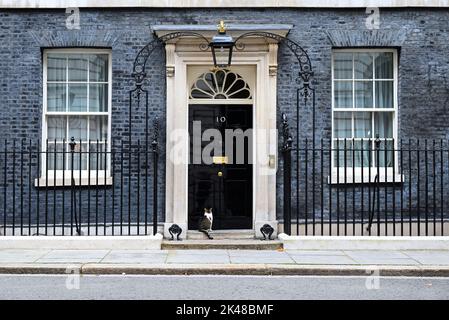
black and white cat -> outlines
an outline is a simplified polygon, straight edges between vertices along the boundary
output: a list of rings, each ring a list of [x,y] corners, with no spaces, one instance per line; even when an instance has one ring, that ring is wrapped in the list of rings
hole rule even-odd
[[[199,231],[205,233],[206,235],[209,239],[213,239],[213,238],[210,234],[210,233],[212,230],[213,217],[212,208],[204,208],[204,213],[203,217],[199,220]]]

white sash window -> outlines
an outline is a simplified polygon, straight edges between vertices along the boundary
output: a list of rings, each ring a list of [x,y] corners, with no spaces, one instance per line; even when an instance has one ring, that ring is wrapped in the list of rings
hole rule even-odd
[[[383,175],[391,170],[397,161],[394,161],[393,149],[396,144],[397,129],[397,52],[393,49],[344,49],[342,50],[334,50],[332,65],[332,94],[333,144],[334,152],[332,161],[334,168],[357,168],[356,173],[360,177],[361,173],[367,171],[371,165],[374,178],[375,174],[373,169],[382,168]],[[378,136],[381,140],[379,158],[378,160],[375,149],[375,141]],[[369,177],[364,173],[365,181],[368,182]],[[348,173],[352,176],[354,170],[350,169]]]
[[[44,51],[44,71],[43,78],[44,82],[43,103],[43,151],[47,150],[48,159],[43,154],[42,161],[42,176],[45,176],[47,171],[52,171],[48,174],[51,178],[56,175],[60,178],[64,170],[71,171],[73,162],[73,170],[78,171],[76,177],[80,177],[78,169],[83,171],[82,176],[86,176],[89,170],[100,170],[103,177],[109,169],[109,160],[106,151],[110,150],[111,83],[111,50],[71,49],[52,49]],[[73,136],[76,143],[75,156],[71,160],[69,142]],[[82,154],[80,159],[80,149]]]

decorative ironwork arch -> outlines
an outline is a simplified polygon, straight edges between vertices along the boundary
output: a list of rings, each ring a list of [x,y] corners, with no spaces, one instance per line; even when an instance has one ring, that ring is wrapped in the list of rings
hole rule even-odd
[[[253,37],[258,37],[276,40],[280,45],[284,44],[293,54],[297,60],[299,65],[299,72],[297,80],[301,87],[297,89],[296,100],[296,119],[297,123],[296,132],[296,143],[299,143],[299,119],[300,97],[302,97],[306,107],[310,100],[312,104],[312,147],[315,151],[315,88],[313,88],[312,81],[314,75],[311,61],[309,56],[305,50],[297,43],[292,40],[280,35],[268,32],[259,32],[255,31],[244,33],[235,39],[235,46],[236,50],[244,50],[244,45],[242,39]],[[132,75],[135,87],[129,93],[129,141],[131,145],[132,110],[135,100],[139,108],[143,98],[145,105],[145,143],[147,149],[149,144],[148,137],[148,91],[142,88],[146,76],[146,65],[151,55],[156,49],[164,46],[168,41],[182,37],[193,37],[198,38],[204,41],[199,47],[203,52],[209,49],[209,40],[200,34],[195,32],[184,31],[169,33],[150,42],[138,52],[134,62]],[[283,190],[284,204],[284,232],[291,235],[291,156],[293,139],[290,133],[287,118],[283,113],[282,117],[283,131],[282,135],[284,140],[281,148],[284,161],[284,186]],[[151,144],[155,157],[157,157],[158,141],[158,123],[156,118],[154,124],[154,135]],[[299,161],[296,161],[296,181],[299,181]],[[313,185],[313,192],[316,185]]]
[[[204,40],[204,43],[200,44],[199,48],[203,51],[208,50],[208,40],[201,34],[194,32],[189,32],[173,32],[157,38],[150,42],[138,52],[133,64],[133,70],[131,75],[134,79],[134,88],[129,91],[129,122],[128,126],[129,142],[131,146],[132,134],[132,112],[135,105],[139,108],[143,100],[144,101],[145,107],[145,143],[147,147],[149,143],[149,125],[148,123],[149,119],[148,90],[143,88],[143,83],[147,76],[146,71],[146,65],[150,57],[155,50],[164,46],[169,41],[177,38],[189,36],[190,37],[195,37]],[[156,117],[153,124],[153,132],[152,147],[156,152],[158,145],[158,120]]]
[[[146,70],[146,64],[149,58],[155,49],[163,47],[168,41],[178,38],[183,37],[195,37],[205,41],[205,43],[200,43],[200,49],[205,52],[208,48],[208,39],[202,35],[198,33],[185,31],[186,32],[175,32],[167,34],[157,38],[150,42],[143,48],[139,51],[135,59],[133,66],[133,70],[132,75],[134,78],[136,86],[142,85],[143,80],[146,78],[145,68]]]
[[[274,33],[266,32],[248,32],[243,34],[236,38],[235,42],[237,50],[244,50],[244,44],[239,42],[243,39],[251,37],[259,37],[276,40],[279,44],[285,44],[291,51],[295,56],[299,63],[300,67],[300,76],[303,82],[309,84],[313,74],[312,68],[312,64],[308,54],[300,45],[288,38]]]
[[[299,96],[303,96],[305,106],[311,98],[312,102],[312,137],[313,145],[315,145],[315,89],[312,84],[312,80],[314,75],[311,60],[306,50],[297,43],[286,37],[274,33],[266,32],[247,32],[236,38],[235,42],[237,50],[244,50],[244,44],[240,42],[242,39],[252,37],[259,37],[276,40],[278,43],[283,44],[293,53],[297,60],[300,68],[299,73],[299,79],[303,86],[297,89],[297,108],[296,113],[298,124],[299,122]],[[297,137],[296,141],[299,142],[299,131],[297,127]],[[290,145],[291,143],[291,136],[290,138]]]
[[[146,125],[145,132],[146,142],[148,145],[148,91],[142,88],[143,83],[147,76],[146,71],[146,65],[150,57],[155,50],[164,46],[168,41],[182,37],[194,37],[205,41],[199,45],[200,50],[205,51],[209,49],[209,40],[200,33],[187,31],[169,33],[157,38],[150,42],[139,51],[134,61],[132,76],[134,79],[134,87],[129,93],[129,141],[131,141],[132,113],[134,99],[139,107],[143,98],[145,105],[145,121]],[[313,71],[311,60],[305,49],[300,46],[299,44],[288,38],[274,33],[253,31],[245,33],[235,39],[235,46],[237,50],[243,50],[245,45],[241,42],[243,38],[258,37],[275,40],[281,44],[285,44],[288,49],[294,54],[299,64],[299,79],[303,86],[297,89],[297,97],[302,96],[306,105],[310,99],[312,99],[313,115],[312,123],[313,143],[315,143],[315,90],[312,86]],[[297,101],[297,120],[299,115],[299,101]],[[299,130],[297,130],[297,142],[299,139]]]

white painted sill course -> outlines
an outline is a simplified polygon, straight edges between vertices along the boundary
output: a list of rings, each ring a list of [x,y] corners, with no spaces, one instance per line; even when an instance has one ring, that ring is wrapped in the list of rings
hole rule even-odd
[[[163,238],[161,234],[157,233],[156,235],[136,236],[0,236],[0,249],[44,249],[55,250],[59,249],[88,250],[160,250]]]
[[[64,179],[60,178],[55,179],[52,177],[43,177],[34,180],[34,186],[39,188],[52,187],[71,187],[71,176],[67,177],[67,175]],[[93,187],[97,186],[105,186],[112,185],[113,181],[112,177],[106,177],[106,180],[103,175],[103,177],[99,177],[98,179],[94,176],[90,178],[90,184],[88,178],[81,178],[81,185],[79,177],[74,176],[74,186],[89,186]]]
[[[449,250],[449,236],[397,236],[312,236],[290,236],[282,232],[278,237],[283,243],[284,249],[289,250]]]

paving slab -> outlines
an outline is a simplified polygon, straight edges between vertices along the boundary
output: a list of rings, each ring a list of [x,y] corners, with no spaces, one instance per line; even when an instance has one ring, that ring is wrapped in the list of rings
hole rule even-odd
[[[285,250],[286,253],[291,255],[292,254],[304,255],[311,256],[345,256],[347,255],[343,252],[345,251],[337,250]]]
[[[419,265],[419,262],[398,251],[371,250],[356,250],[352,251],[345,251],[343,252],[357,263],[359,264],[388,265]]]
[[[218,249],[193,249],[189,250],[163,250],[163,251],[171,254],[174,253],[185,253],[191,255],[218,255],[223,254],[228,255],[228,250]]]
[[[288,264],[292,264],[296,262],[285,252],[273,251],[261,251],[239,250],[229,250],[229,254],[231,263],[235,263],[240,264],[244,263],[247,264],[281,264],[283,263]]]
[[[301,254],[289,253],[289,256],[298,264],[317,264],[322,265],[326,264],[333,265],[354,265],[358,263],[349,257],[344,255],[313,255]]]
[[[166,274],[176,273],[203,274],[314,274],[318,273],[341,274],[362,274],[366,269],[381,268],[388,275],[398,275],[403,274],[419,276],[423,274],[438,275],[449,275],[449,251],[437,250],[430,251],[418,250],[395,250],[391,251],[379,250],[288,250],[284,251],[276,250],[222,250],[218,249],[202,250],[91,250],[50,250],[4,249],[0,252],[0,272],[9,273],[53,273],[57,274],[66,273],[66,267],[74,265],[96,273],[113,273],[123,270],[133,273]],[[250,269],[245,270],[249,265]]]
[[[216,252],[208,252],[202,251],[202,253],[198,252],[191,252],[195,250],[174,250],[169,252],[167,256],[166,263],[171,264],[229,264],[230,262],[228,253],[226,251]]]
[[[404,252],[404,254],[424,265],[449,265],[449,251],[438,251],[440,250],[432,251],[424,251],[418,250],[420,251],[408,251]]]
[[[106,263],[129,264],[138,264],[165,263],[168,253],[166,251],[158,250],[111,250],[101,261],[101,263]]]
[[[50,250],[35,250],[13,249],[6,249],[4,250],[0,250],[0,263],[31,263],[42,257],[50,252]]]
[[[53,250],[48,253],[42,257],[35,261],[38,263],[79,263],[100,262],[109,252],[109,250]]]

